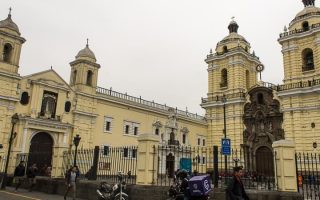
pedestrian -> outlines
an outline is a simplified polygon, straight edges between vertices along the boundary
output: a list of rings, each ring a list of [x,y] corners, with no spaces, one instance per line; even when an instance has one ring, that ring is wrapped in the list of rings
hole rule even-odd
[[[66,200],[67,195],[70,189],[74,190],[73,191],[73,200],[77,199],[76,198],[76,182],[79,175],[79,171],[76,166],[73,166],[73,167],[69,169],[66,173],[65,177],[66,181],[66,187],[67,185],[66,191],[64,196],[64,200]]]
[[[49,165],[46,170],[45,172],[45,176],[52,178],[51,177],[52,167]]]
[[[25,172],[25,163],[24,161],[20,161],[19,165],[15,168],[14,175],[14,179],[16,184],[15,191],[17,192],[19,187],[20,187],[24,180]]]
[[[246,193],[244,189],[244,186],[241,180],[241,178],[243,174],[242,167],[240,166],[236,166],[238,167],[234,167],[234,172],[233,177],[229,183],[226,191],[227,199],[232,200],[249,200],[249,198]]]
[[[38,169],[36,163],[33,163],[31,167],[29,167],[27,171],[27,176],[30,187],[29,185],[29,192],[32,192],[33,188],[36,183],[36,176],[38,172]]]

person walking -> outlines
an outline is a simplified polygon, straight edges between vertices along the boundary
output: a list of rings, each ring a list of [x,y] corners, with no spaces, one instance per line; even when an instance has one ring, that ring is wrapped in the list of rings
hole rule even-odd
[[[33,188],[36,183],[36,176],[38,172],[38,169],[36,163],[35,163],[33,164],[32,165],[32,166],[28,168],[27,172],[27,176],[29,184],[30,184],[29,188],[29,192],[32,192]]]
[[[66,191],[64,196],[64,200],[68,199],[66,198],[69,191],[71,188],[73,191],[73,200],[77,199],[76,198],[76,182],[79,175],[79,171],[76,166],[73,166],[73,167],[69,169],[66,173],[65,178],[66,176],[66,187],[67,185]]]
[[[15,191],[17,192],[19,187],[20,187],[24,180],[25,172],[25,163],[24,161],[20,161],[19,165],[15,168],[14,175],[14,179],[16,183]]]
[[[244,187],[243,182],[242,184],[241,178],[243,174],[242,167],[240,166],[236,166],[238,167],[234,167],[234,173],[232,178],[228,185],[226,192],[227,198],[229,200],[249,200],[249,198],[246,193]]]

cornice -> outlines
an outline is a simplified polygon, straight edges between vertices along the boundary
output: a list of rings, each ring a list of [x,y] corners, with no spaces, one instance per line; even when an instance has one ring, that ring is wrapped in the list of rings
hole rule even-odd
[[[82,59],[78,59],[69,63],[72,67],[73,66],[80,63],[84,63],[98,68],[99,69],[101,67],[100,64],[95,63],[87,60]]]
[[[28,127],[32,126],[32,128],[40,129],[48,129],[48,128],[52,129],[56,129],[57,132],[64,132],[64,130],[70,129],[74,126],[71,124],[67,123],[63,123],[59,121],[53,120],[36,118],[26,117],[21,117],[18,119],[23,120],[27,121],[26,122],[26,127]]]
[[[19,102],[20,100],[17,98],[6,96],[0,95],[0,99],[11,101]]]
[[[0,34],[2,34],[8,37],[18,40],[22,43],[26,42],[26,39],[22,37],[13,35],[1,30],[0,29]]]
[[[31,83],[40,85],[53,88],[56,89],[62,90],[67,92],[71,92],[71,89],[66,87],[62,87],[64,86],[63,84],[60,86],[47,83],[45,81],[41,80],[31,80]]]
[[[76,114],[88,116],[93,117],[95,117],[100,116],[98,114],[90,113],[82,111],[76,110],[74,110],[73,113]]]
[[[285,37],[279,38],[278,41],[280,44],[288,40],[297,39],[298,39],[312,35],[320,31],[320,28],[313,28],[315,29],[311,29],[311,30],[299,33],[292,34]]]
[[[260,61],[256,58],[258,57],[253,57],[248,54],[248,53],[241,50],[239,50],[230,52],[220,55],[215,55],[211,57],[206,58],[205,61],[208,64],[213,61],[218,60],[226,59],[228,57],[233,56],[238,54],[242,54],[244,56],[249,60],[251,61],[260,63]]]
[[[23,79],[22,78],[18,73],[17,75],[3,72],[0,72],[0,75],[7,77],[12,78],[19,80]]]
[[[277,94],[277,95],[279,98],[287,96],[292,96],[304,94],[310,94],[314,92],[319,93],[320,93],[320,87],[318,86],[314,87],[298,88],[297,88],[289,90],[278,91]]]

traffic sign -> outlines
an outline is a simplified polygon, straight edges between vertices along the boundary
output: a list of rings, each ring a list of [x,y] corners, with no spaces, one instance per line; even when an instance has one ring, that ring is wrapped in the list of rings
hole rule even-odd
[[[223,138],[221,141],[222,154],[225,155],[230,155],[231,153],[231,140],[226,138]]]

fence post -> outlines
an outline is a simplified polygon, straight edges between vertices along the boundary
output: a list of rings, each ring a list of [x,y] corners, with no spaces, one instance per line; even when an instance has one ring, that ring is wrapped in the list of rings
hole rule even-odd
[[[138,139],[138,146],[137,167],[137,184],[144,185],[152,185],[154,181],[154,174],[157,174],[157,170],[158,168],[157,166],[158,162],[155,162],[159,159],[154,159],[155,154],[154,153],[154,146],[158,145],[159,143],[159,137],[153,134],[141,134]]]
[[[219,173],[218,170],[218,146],[214,146],[213,149],[213,154],[214,158],[213,156],[214,170],[214,184],[215,188],[218,188]]]
[[[295,144],[293,141],[287,140],[281,140],[274,142],[272,146],[276,154],[275,163],[276,168],[275,169],[275,177],[277,180],[278,187],[278,191],[295,192],[297,192],[297,187],[296,180],[297,182],[296,173],[296,169],[295,164],[296,166],[295,157]]]
[[[95,146],[94,151],[93,163],[92,168],[92,173],[90,173],[90,177],[89,175],[88,180],[97,180],[98,163],[99,159],[99,154],[100,148],[99,146]]]

